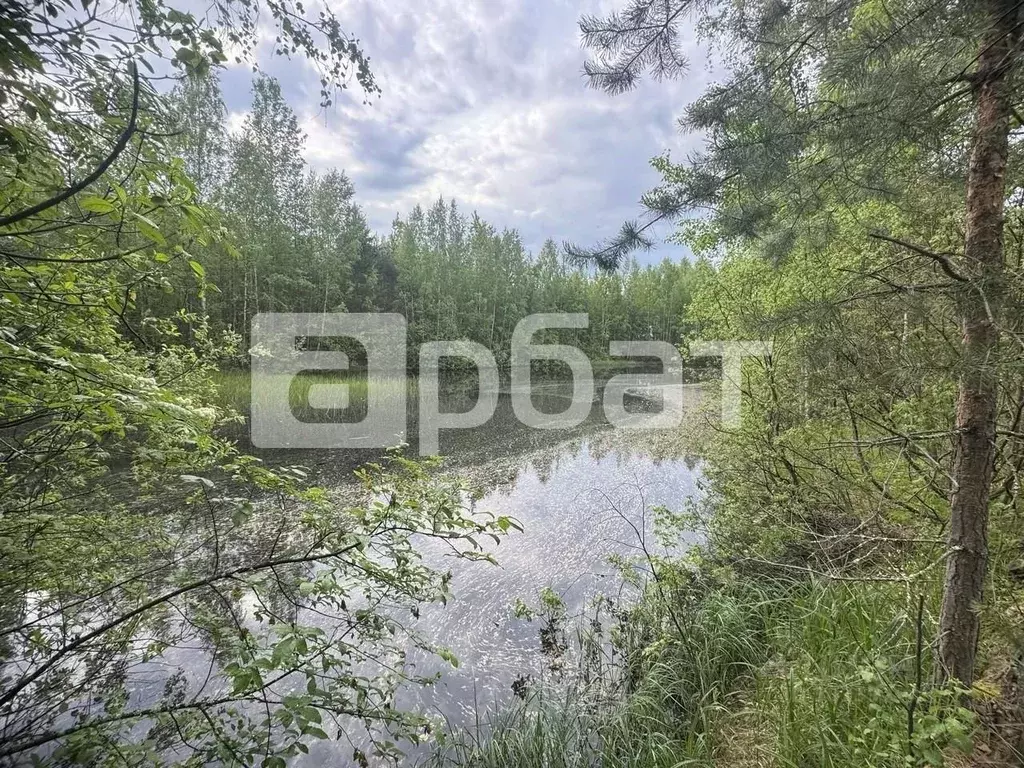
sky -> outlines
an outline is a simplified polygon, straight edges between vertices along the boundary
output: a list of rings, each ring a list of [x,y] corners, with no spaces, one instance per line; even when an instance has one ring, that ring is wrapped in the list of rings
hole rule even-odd
[[[588,88],[581,72],[586,55],[579,42],[578,20],[582,14],[603,14],[622,5],[620,0],[327,0],[346,30],[359,39],[383,94],[367,103],[356,85],[327,110],[321,108],[318,76],[306,61],[275,59],[262,68],[277,77],[306,135],[306,160],[314,169],[343,169],[353,181],[357,198],[374,230],[387,233],[396,214],[406,215],[417,203],[426,208],[440,196],[455,199],[463,213],[475,211],[496,227],[518,229],[527,247],[536,253],[547,238],[589,245],[614,234],[624,221],[640,215],[639,197],[659,180],[649,160],[667,150],[678,161],[700,147],[702,137],[680,133],[676,122],[686,105],[701,93],[714,76],[706,55],[683,29],[690,66],[683,79],[659,83],[647,80],[631,93],[613,96]],[[222,84],[232,124],[240,125],[249,103],[250,68],[242,64],[223,73]],[[665,244],[640,258],[647,262],[687,255],[684,246]],[[662,238],[672,233],[669,226],[658,233]]]

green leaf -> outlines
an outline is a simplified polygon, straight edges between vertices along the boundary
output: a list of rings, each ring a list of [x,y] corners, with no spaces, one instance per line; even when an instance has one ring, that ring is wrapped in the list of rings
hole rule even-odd
[[[139,232],[148,239],[160,245],[166,245],[166,240],[156,224],[152,220],[141,214],[133,211],[132,216],[136,219]]]
[[[95,213],[104,214],[110,213],[116,211],[116,206],[110,201],[102,197],[95,195],[88,195],[79,199],[78,203],[81,208],[87,211]]]

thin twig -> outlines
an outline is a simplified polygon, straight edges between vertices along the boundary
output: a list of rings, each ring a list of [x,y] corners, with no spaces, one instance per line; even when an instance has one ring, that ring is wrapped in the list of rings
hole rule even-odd
[[[908,732],[908,753],[913,759],[914,753],[913,739],[915,724],[915,713],[922,690],[922,663],[923,641],[923,614],[925,597],[921,593],[918,600],[918,607],[916,623],[916,640],[915,663],[916,675],[914,691],[907,708],[908,712],[907,728]]]

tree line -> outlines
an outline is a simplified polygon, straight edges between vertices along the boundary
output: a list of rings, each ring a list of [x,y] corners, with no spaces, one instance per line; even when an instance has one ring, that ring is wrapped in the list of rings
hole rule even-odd
[[[224,105],[215,74],[185,80],[170,95],[166,109],[175,136],[171,143],[205,206],[218,212],[231,235],[230,248],[219,244],[195,252],[202,271],[183,267],[169,286],[141,297],[138,312],[158,316],[183,306],[200,311],[214,332],[229,330],[241,337],[239,360],[244,360],[250,321],[257,312],[399,312],[408,320],[410,346],[428,340],[467,339],[488,346],[500,362],[506,362],[512,332],[520,319],[536,312],[588,312],[591,328],[577,333],[573,341],[595,358],[607,357],[609,340],[652,339],[673,342],[680,338],[688,302],[698,282],[712,271],[708,264],[663,258],[658,264],[642,266],[633,259],[616,273],[570,263],[551,239],[535,255],[528,251],[515,229],[499,230],[476,214],[465,216],[453,200],[438,199],[426,211],[417,205],[406,217],[396,216],[389,233],[373,233],[356,200],[354,186],[341,168],[322,173],[308,169],[303,159],[304,139],[295,114],[284,99],[278,82],[264,75],[254,79],[251,108],[236,135],[228,132]]]

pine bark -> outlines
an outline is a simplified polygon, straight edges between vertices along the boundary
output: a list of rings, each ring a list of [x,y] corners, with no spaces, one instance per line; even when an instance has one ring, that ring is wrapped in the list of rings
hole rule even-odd
[[[996,361],[999,338],[998,318],[1002,304],[1004,263],[1003,234],[1006,165],[1011,111],[1012,80],[1016,63],[1020,13],[1018,0],[988,0],[983,5],[988,20],[974,75],[975,112],[967,178],[964,265],[967,279],[960,294],[958,308],[962,330],[962,362],[956,411],[956,430],[947,561],[940,619],[938,652],[941,678],[956,680],[968,687],[973,683],[980,624],[979,607],[982,599],[988,556],[987,528],[993,471],[999,386]]]

